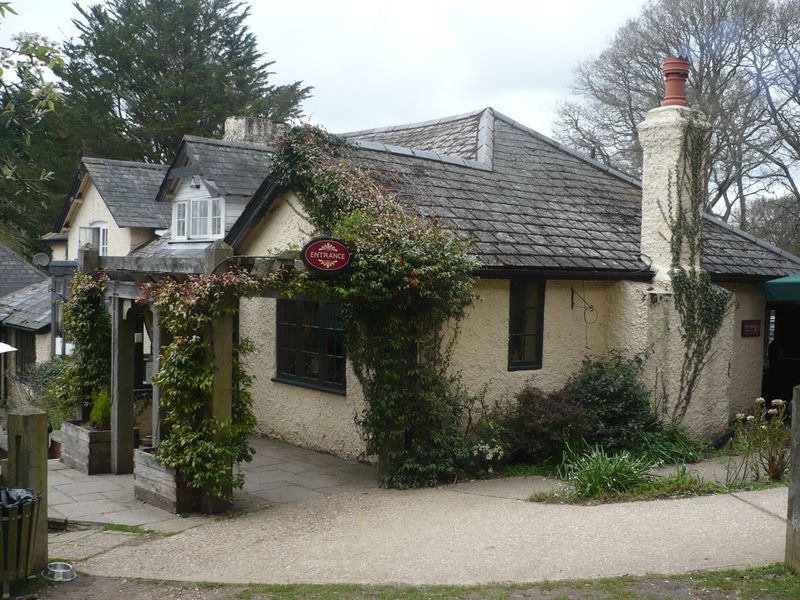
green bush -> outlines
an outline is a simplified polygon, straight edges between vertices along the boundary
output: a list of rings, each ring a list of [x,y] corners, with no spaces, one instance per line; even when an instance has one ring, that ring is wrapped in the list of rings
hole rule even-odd
[[[102,430],[106,430],[110,429],[111,423],[111,398],[107,391],[97,391],[92,394],[92,408],[90,414],[90,423],[97,429]]]
[[[640,354],[628,359],[615,349],[605,356],[584,359],[581,369],[567,381],[564,390],[567,400],[584,408],[594,421],[595,430],[592,441],[612,453],[619,451],[637,449],[641,444],[645,433],[656,421],[650,402],[650,393],[640,379],[644,357]]]
[[[665,464],[682,464],[699,462],[703,457],[705,444],[690,439],[682,428],[672,424],[659,424],[651,430],[644,432],[640,446],[635,453],[646,458],[654,463]]]
[[[621,494],[649,482],[653,476],[648,472],[654,465],[645,458],[635,456],[627,452],[610,455],[603,448],[596,446],[579,453],[574,452],[567,446],[564,459],[560,469],[561,475],[573,488],[575,496],[579,498],[590,498]]]
[[[487,477],[493,475],[507,457],[508,451],[505,432],[502,426],[491,418],[483,418],[467,432],[463,455],[459,463],[459,469],[465,477],[476,478]]]
[[[591,437],[594,431],[592,419],[586,410],[568,400],[563,391],[545,392],[536,387],[528,386],[518,393],[512,407],[507,411],[498,415],[498,419],[504,430],[509,449],[509,457],[512,462],[531,462],[542,464],[552,460],[561,461],[565,443]]]
[[[70,360],[58,356],[54,356],[44,362],[36,364],[27,371],[25,378],[25,385],[18,386],[23,395],[22,403],[35,406],[47,412],[49,421],[55,429],[59,428],[62,421],[73,417],[71,411],[65,411],[61,401],[59,383],[70,368]]]

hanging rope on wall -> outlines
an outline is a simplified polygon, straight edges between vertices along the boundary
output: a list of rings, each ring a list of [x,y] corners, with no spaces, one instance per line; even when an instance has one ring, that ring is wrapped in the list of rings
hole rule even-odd
[[[588,332],[589,325],[596,323],[598,319],[598,315],[593,305],[586,301],[585,282],[582,282],[582,288],[581,292],[577,291],[573,286],[571,289],[571,309],[579,308],[583,310],[583,314],[585,337],[585,349],[592,350],[589,345]]]

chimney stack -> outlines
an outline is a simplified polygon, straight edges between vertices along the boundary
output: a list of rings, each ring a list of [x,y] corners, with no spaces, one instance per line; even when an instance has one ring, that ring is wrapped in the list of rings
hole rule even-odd
[[[276,144],[279,137],[290,127],[286,124],[274,122],[264,118],[235,116],[229,117],[225,120],[223,141],[240,142],[263,144],[272,146]]]
[[[639,139],[643,153],[641,247],[642,253],[650,259],[658,280],[665,281],[668,277],[672,262],[670,218],[675,219],[679,202],[687,212],[691,210],[689,195],[692,177],[706,177],[706,173],[692,173],[688,166],[685,139],[690,126],[704,128],[704,135],[710,135],[710,128],[703,114],[688,108],[685,97],[685,84],[689,69],[689,62],[684,58],[669,57],[664,60],[664,73],[666,81],[666,96],[661,106],[648,112],[643,122],[638,125]],[[685,267],[698,266],[689,264],[688,249],[684,243],[680,264]]]
[[[686,58],[678,57],[668,57],[664,60],[662,69],[665,79],[665,97],[660,106],[687,106],[686,95],[686,82],[689,72],[689,62]]]

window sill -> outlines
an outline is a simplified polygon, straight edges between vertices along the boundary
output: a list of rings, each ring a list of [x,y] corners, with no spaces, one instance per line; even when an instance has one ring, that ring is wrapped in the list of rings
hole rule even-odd
[[[346,389],[330,387],[323,384],[313,382],[300,379],[296,379],[279,375],[271,378],[271,381],[314,390],[346,397],[347,394]]]
[[[533,363],[535,364],[513,365],[509,364],[507,370],[510,371],[519,371],[536,370],[540,370],[542,367],[542,363]]]

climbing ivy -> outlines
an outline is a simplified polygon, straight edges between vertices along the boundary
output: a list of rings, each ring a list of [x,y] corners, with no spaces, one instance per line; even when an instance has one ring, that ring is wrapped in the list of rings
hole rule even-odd
[[[84,411],[88,418],[88,410],[91,406],[93,396],[97,394],[108,394],[110,390],[111,352],[111,325],[110,318],[105,302],[105,290],[109,277],[104,273],[90,274],[79,272],[74,275],[70,283],[70,296],[64,305],[64,328],[70,340],[74,343],[75,349],[65,373],[60,377],[57,385],[56,394],[59,399],[59,412],[65,417],[79,409]]]
[[[345,240],[355,252],[350,272],[337,280],[317,280],[306,274],[298,280],[305,293],[345,302],[346,350],[365,395],[366,407],[359,421],[369,454],[379,455],[385,485],[396,487],[431,485],[455,474],[467,450],[461,421],[469,399],[449,371],[449,359],[461,317],[475,299],[474,260],[469,256],[469,246],[435,220],[406,205],[349,157],[350,149],[341,139],[333,138],[313,127],[297,127],[290,131],[276,153],[273,163],[277,180],[296,193],[312,225],[321,233],[330,233]]]
[[[228,356],[214,356],[212,326],[219,317],[234,312],[238,297],[258,295],[265,287],[278,287],[285,278],[285,272],[256,276],[237,270],[218,274],[195,276],[183,281],[170,279],[141,286],[145,297],[153,302],[158,310],[160,327],[167,333],[170,343],[162,347],[159,370],[153,381],[160,385],[160,401],[162,436],[155,456],[160,463],[175,470],[189,486],[229,500],[233,489],[243,486],[244,476],[231,470],[231,464],[251,461],[253,453],[248,440],[256,425],[250,392],[251,378],[242,367],[241,359],[254,349],[250,340],[242,339],[234,347],[233,357],[232,416],[231,420],[221,420],[211,416],[209,408],[213,385],[215,360],[230,360]]]
[[[266,289],[279,290],[284,297],[306,295],[345,303],[347,352],[365,395],[366,407],[359,420],[369,454],[379,455],[386,485],[398,487],[429,485],[454,475],[468,452],[461,421],[469,400],[447,368],[459,321],[474,298],[474,262],[465,243],[432,219],[403,204],[350,159],[347,143],[306,125],[290,129],[273,157],[273,177],[283,189],[295,191],[314,229],[345,239],[355,253],[350,271],[338,279],[323,279],[289,270],[259,274],[236,271],[143,285],[143,293],[159,310],[159,322],[172,341],[162,349],[160,368],[155,380],[161,387],[162,438],[155,458],[178,472],[190,485],[224,497],[243,483],[243,475],[231,473],[230,464],[249,460],[253,453],[246,439],[255,426],[247,373],[241,367],[241,359],[253,346],[246,340],[235,348],[233,415],[229,422],[210,417],[207,408],[213,384],[212,324],[221,315],[234,310],[236,298],[261,295]]]
[[[730,299],[730,293],[712,283],[709,273],[700,266],[702,225],[707,192],[707,169],[709,139],[706,126],[695,117],[690,116],[684,127],[682,158],[676,167],[674,185],[670,185],[666,216],[670,229],[671,267],[669,275],[672,283],[674,304],[680,319],[680,332],[685,349],[680,376],[678,395],[669,411],[673,422],[680,423],[687,413],[700,379],[701,374],[710,357],[714,339],[722,326]],[[678,198],[672,198],[672,188],[677,189]],[[684,266],[684,260],[688,261],[688,268]]]

